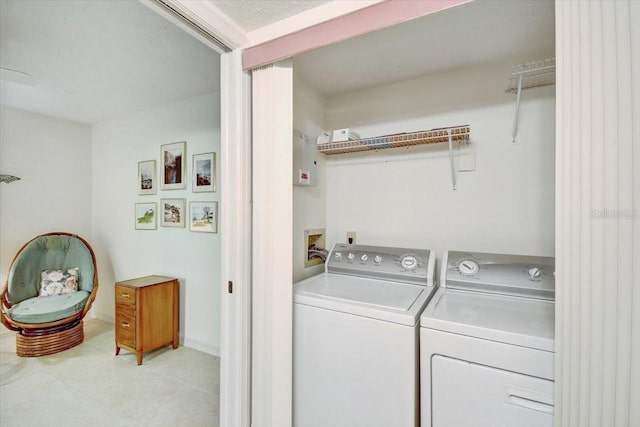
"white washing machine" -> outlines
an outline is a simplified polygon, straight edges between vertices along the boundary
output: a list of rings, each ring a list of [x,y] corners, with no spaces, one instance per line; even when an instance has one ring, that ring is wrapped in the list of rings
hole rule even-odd
[[[419,418],[419,317],[434,292],[435,286],[433,281],[435,261],[434,253],[427,250],[336,244],[327,258],[324,273],[294,284],[293,339],[293,426],[298,427],[417,427]]]
[[[554,308],[555,290],[553,258],[448,251],[443,258],[440,287],[421,317],[420,339],[421,344],[421,427],[551,427],[553,422],[554,350]]]

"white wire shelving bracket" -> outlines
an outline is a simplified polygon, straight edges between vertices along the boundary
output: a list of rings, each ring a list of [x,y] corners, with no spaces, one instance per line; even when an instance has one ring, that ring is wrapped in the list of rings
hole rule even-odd
[[[516,142],[518,123],[519,109],[522,90],[555,84],[555,58],[546,59],[512,66],[512,74],[509,80],[509,85],[507,92],[516,94],[516,101],[514,121],[512,135],[512,143]]]
[[[456,189],[456,179],[454,162],[453,149],[453,138],[451,129],[447,129],[448,137],[448,144],[450,164],[451,179],[452,185],[452,190],[455,191]]]
[[[453,142],[466,143],[470,141],[470,125],[459,126],[407,133],[403,133],[352,140],[341,142],[326,143],[318,145],[318,151],[328,155],[335,155],[384,149],[405,147],[428,144],[449,142],[449,151],[451,172],[452,188],[456,190],[456,180],[454,164]]]

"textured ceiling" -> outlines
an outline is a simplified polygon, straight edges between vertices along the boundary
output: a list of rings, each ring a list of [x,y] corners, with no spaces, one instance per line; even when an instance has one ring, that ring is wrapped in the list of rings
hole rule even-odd
[[[542,54],[553,55],[555,47],[554,1],[548,0],[512,1],[494,0],[478,0],[385,29],[299,55],[294,58],[295,73],[325,95],[355,90],[483,63],[514,58],[528,58],[522,62],[544,59],[536,56]]]
[[[212,3],[228,17],[247,32],[251,31],[308,10],[330,2],[330,0],[213,0]]]
[[[0,88],[0,102],[5,105],[86,123],[94,123],[194,96],[219,90],[219,55],[183,31],[137,1],[19,0],[0,0],[0,66],[27,73],[33,78],[33,86],[2,80]]]
[[[28,73],[34,80],[33,86],[2,80],[0,87],[0,100],[2,104],[87,123],[94,123],[194,96],[219,90],[219,55],[137,1],[77,0],[0,0],[0,66]],[[354,90],[505,58],[530,56],[528,60],[542,59],[534,55],[554,52],[554,2],[550,0],[521,1],[477,0],[458,7],[300,55],[294,58],[295,72],[325,95]],[[213,4],[245,30],[249,31],[324,4],[328,1],[266,0],[214,0]]]

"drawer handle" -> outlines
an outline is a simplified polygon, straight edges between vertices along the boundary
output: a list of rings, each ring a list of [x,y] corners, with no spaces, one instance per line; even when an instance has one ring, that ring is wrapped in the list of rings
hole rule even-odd
[[[125,298],[129,298],[130,296],[130,294],[128,293],[121,293],[121,296]]]
[[[124,327],[128,327],[126,328],[130,327],[130,324],[127,322],[123,322],[120,324]]]
[[[506,402],[520,407],[529,409],[549,414],[554,414],[553,396],[551,394],[539,391],[529,390],[523,388],[513,387],[508,387],[506,391],[507,395],[505,400]]]
[[[517,406],[550,414],[553,414],[553,405],[545,402],[541,402],[530,398],[513,395],[509,395],[509,402]]]

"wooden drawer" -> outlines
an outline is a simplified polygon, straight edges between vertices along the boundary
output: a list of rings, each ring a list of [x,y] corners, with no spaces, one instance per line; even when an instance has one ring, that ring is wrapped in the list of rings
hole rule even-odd
[[[115,326],[116,340],[124,345],[135,348],[136,325],[135,314],[132,310],[123,309],[116,312],[116,322]]]
[[[135,306],[133,306],[125,304],[116,304],[116,318],[118,318],[124,316],[128,318],[129,319],[133,319],[135,320],[136,313]]]
[[[129,287],[116,285],[115,290],[115,299],[116,305],[129,305],[135,307],[136,301],[136,291]]]

